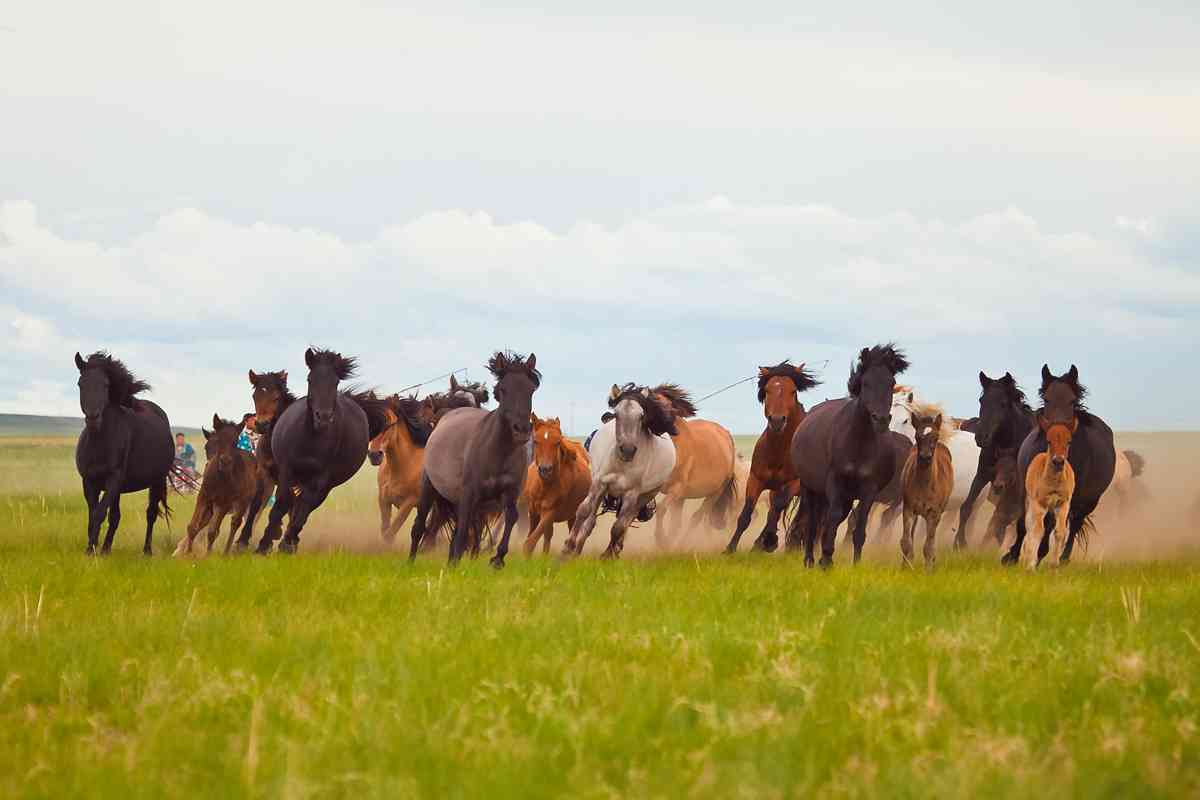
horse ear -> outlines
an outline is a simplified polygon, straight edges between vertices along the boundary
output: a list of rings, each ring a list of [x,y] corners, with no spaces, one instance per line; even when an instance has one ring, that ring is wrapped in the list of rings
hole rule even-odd
[[[202,427],[201,429],[202,433],[203,436],[206,441],[210,438],[211,434],[208,430]]]
[[[1003,380],[1009,383],[1015,383],[1015,380],[1011,374],[1011,372],[1006,372],[1002,380]]]
[[[459,390],[460,386],[457,381],[455,376],[452,374],[450,377],[450,389],[452,392],[456,392]]]
[[[79,371],[81,372],[85,369],[86,363],[79,352],[76,352],[74,359],[75,359],[75,363]]]
[[[940,431],[943,421],[943,416],[939,413],[934,419],[932,424],[932,428],[936,431]]]
[[[218,414],[214,413],[212,418],[213,426],[214,431],[222,427],[222,422]]]
[[[614,383],[610,391],[610,400],[614,401],[620,396],[621,392],[620,387]]]
[[[650,392],[647,387],[643,387],[640,393],[643,398],[650,398]]]
[[[1053,376],[1049,369],[1047,364],[1044,364],[1042,368],[1041,375],[1043,383],[1047,383],[1052,380]]]
[[[313,365],[314,354],[311,347],[306,349],[305,354],[305,362],[309,369],[312,369]]]
[[[256,384],[258,376],[256,374],[251,368],[248,372],[248,376],[249,382],[252,386]]]
[[[759,369],[759,377],[766,377],[770,371],[770,367],[760,366]]]
[[[981,387],[986,389],[993,381],[981,370],[978,375]]]
[[[531,424],[536,426],[542,422],[535,413],[531,412],[530,416]]]
[[[907,398],[907,403],[912,404],[914,401],[915,397],[915,393],[913,392],[909,392]]]
[[[1076,365],[1072,364],[1069,369],[1068,376],[1073,382],[1078,382],[1078,370]]]
[[[536,355],[531,352],[526,360],[526,367],[530,370],[534,370],[536,367]]]
[[[288,379],[288,372],[285,370],[281,372],[281,379],[284,384],[286,384]]]

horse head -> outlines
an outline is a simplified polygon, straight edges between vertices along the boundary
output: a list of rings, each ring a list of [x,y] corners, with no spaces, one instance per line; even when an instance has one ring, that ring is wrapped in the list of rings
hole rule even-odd
[[[255,409],[255,429],[261,433],[266,433],[270,425],[295,398],[287,386],[288,374],[286,370],[274,372],[257,373],[252,369],[247,372],[252,389],[252,399]]]
[[[321,432],[333,425],[336,414],[339,382],[354,376],[357,365],[356,360],[329,350],[315,350],[310,347],[305,352],[305,362],[309,370],[307,401],[311,424],[314,431]]]
[[[665,396],[654,393],[647,387],[639,387],[632,384],[621,386],[614,384],[607,403],[612,411],[616,437],[616,449],[619,457],[626,462],[632,461],[636,455],[642,438],[646,436],[669,435],[678,435],[675,419],[675,412],[670,402]]]
[[[573,461],[576,457],[574,451],[564,445],[564,439],[561,429],[561,424],[559,418],[540,419],[535,415],[530,415],[533,428],[533,456],[540,478],[544,481],[552,480],[556,477],[559,466],[566,462]]]
[[[80,374],[78,384],[81,410],[84,415],[87,428],[97,433],[101,428],[104,413],[110,405],[133,407],[136,395],[151,388],[148,384],[136,378],[120,361],[104,351],[96,351],[85,360],[78,351],[75,355],[75,364]]]
[[[764,414],[772,431],[776,433],[782,432],[788,421],[795,413],[804,411],[799,399],[799,394],[820,384],[811,373],[805,370],[805,363],[795,367],[786,360],[773,367],[760,366],[758,380],[758,399],[764,408]]]
[[[1062,471],[1069,458],[1069,450],[1073,435],[1078,426],[1078,419],[1073,417],[1069,422],[1052,422],[1044,416],[1039,415],[1038,420],[1039,426],[1047,438],[1047,453],[1050,464],[1056,472]]]
[[[1077,418],[1078,412],[1085,410],[1083,402],[1088,390],[1079,382],[1078,368],[1072,364],[1068,372],[1060,376],[1053,375],[1047,365],[1043,365],[1041,376],[1042,380],[1039,392],[1043,405],[1038,413],[1040,425],[1043,419],[1049,423],[1067,423]]]
[[[222,419],[215,412],[212,419],[213,431],[201,428],[205,441],[205,453],[207,462],[220,474],[229,474],[236,464],[237,442],[243,428],[242,424]]]
[[[540,385],[541,375],[536,368],[536,356],[532,353],[526,358],[510,352],[496,352],[488,362],[488,369],[496,379],[494,395],[499,405],[498,411],[506,428],[510,433],[513,443],[520,445],[529,441],[532,429],[532,395]]]
[[[915,443],[918,463],[922,465],[932,464],[938,443],[947,435],[943,428],[943,413],[939,407],[927,405],[913,408],[911,415],[911,422],[915,432]]]
[[[1025,397],[1011,374],[1007,372],[999,379],[992,379],[981,371],[978,376],[983,391],[979,397],[980,411],[974,432],[976,444],[982,448],[988,447],[1011,416],[1027,409]]]
[[[892,343],[861,349],[857,363],[853,366],[848,383],[849,394],[858,401],[876,433],[886,432],[891,419],[891,410],[896,376],[906,370],[909,364],[904,353]]]

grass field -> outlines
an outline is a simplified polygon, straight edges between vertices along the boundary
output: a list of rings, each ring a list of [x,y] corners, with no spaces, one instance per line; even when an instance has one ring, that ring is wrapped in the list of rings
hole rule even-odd
[[[513,558],[499,575],[481,561],[447,572],[440,555],[409,564],[374,547],[373,471],[367,468],[314,516],[299,557],[164,559],[186,523],[192,500],[174,497],[174,530],[160,529],[153,560],[139,556],[144,494],[129,498],[113,556],[84,558],[85,513],[71,461],[70,439],[0,438],[0,796],[558,797],[1025,796],[1035,795],[1196,797],[1200,792],[1200,560],[1187,547],[1131,560],[1104,556],[1103,537],[1081,564],[1037,575],[999,568],[992,552],[942,553],[935,573],[900,570],[892,545],[878,548],[864,564],[817,573],[782,555],[631,557],[616,563]],[[1183,472],[1163,457],[1152,468]]]

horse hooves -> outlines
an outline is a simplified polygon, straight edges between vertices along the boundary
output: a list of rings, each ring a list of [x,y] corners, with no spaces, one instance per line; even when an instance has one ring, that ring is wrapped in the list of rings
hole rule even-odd
[[[85,555],[94,556],[97,554],[97,549],[94,545],[90,544],[85,547]]]
[[[732,545],[728,545],[723,551],[723,555],[732,555],[736,553],[736,547]]]
[[[778,538],[774,539],[756,540],[753,549],[757,551],[768,553],[772,553],[776,551],[778,547]]]
[[[832,558],[822,557],[818,563],[820,568],[823,570],[828,570],[832,568],[833,564]]]
[[[1005,566],[1011,566],[1017,563],[1018,559],[1018,556],[1015,556],[1010,553],[1006,553],[1001,560],[1001,564]]]
[[[152,548],[147,547],[143,549],[143,555],[147,557],[151,557],[153,554]]]
[[[277,549],[279,552],[291,555],[295,554],[298,548],[298,541],[293,541],[285,539],[278,544]]]
[[[505,564],[504,559],[497,555],[489,559],[489,563],[494,569],[499,570],[504,568]]]

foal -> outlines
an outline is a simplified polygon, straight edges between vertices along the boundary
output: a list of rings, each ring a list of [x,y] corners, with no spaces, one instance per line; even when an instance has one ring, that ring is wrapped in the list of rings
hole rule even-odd
[[[1026,536],[1021,549],[1021,560],[1029,570],[1036,570],[1038,563],[1038,550],[1046,532],[1046,519],[1049,514],[1054,514],[1053,555],[1055,564],[1063,564],[1063,553],[1069,530],[1068,517],[1076,483],[1075,473],[1068,459],[1071,441],[1079,422],[1074,418],[1069,422],[1049,422],[1040,415],[1038,421],[1048,443],[1046,451],[1036,455],[1030,463],[1025,480],[1027,504],[1026,526],[1030,534]]]
[[[943,424],[943,414],[940,407],[930,404],[921,404],[912,407],[911,418],[916,434],[916,443],[910,450],[902,469],[903,529],[901,548],[904,563],[911,566],[913,558],[913,540],[918,518],[925,520],[926,532],[923,552],[926,568],[933,568],[935,561],[935,545],[937,529],[954,485],[954,473],[951,455],[943,440],[953,433],[953,427]]]
[[[225,517],[231,513],[233,517],[225,546],[226,554],[230,550],[234,537],[255,495],[259,479],[258,466],[254,457],[236,446],[243,425],[225,420],[213,414],[213,431],[201,429],[205,439],[206,463],[196,506],[185,536],[176,547],[174,555],[178,556],[190,553],[195,537],[207,525],[207,552],[211,553]]]
[[[574,522],[577,509],[588,493],[591,480],[589,455],[579,443],[563,438],[559,418],[541,419],[531,414],[533,425],[533,460],[528,469],[525,484],[530,525],[530,531],[524,544],[525,555],[533,554],[539,539],[543,537],[543,553],[549,553],[555,522]]]
[[[371,441],[368,451],[369,461],[379,468],[377,479],[381,537],[385,543],[391,543],[418,503],[425,446],[432,430],[432,423],[423,422],[420,415],[420,402],[414,398],[393,395],[386,399],[388,423],[381,433]],[[393,521],[393,508],[399,511]]]

